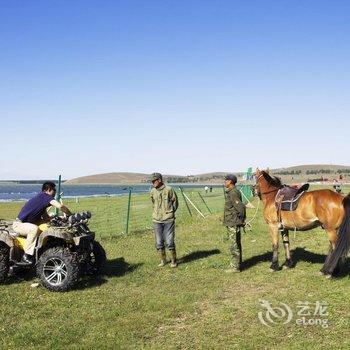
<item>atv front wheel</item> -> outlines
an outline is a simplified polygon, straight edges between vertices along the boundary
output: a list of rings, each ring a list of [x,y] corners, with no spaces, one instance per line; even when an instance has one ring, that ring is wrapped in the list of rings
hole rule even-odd
[[[9,270],[9,250],[8,246],[3,243],[0,243],[0,283],[4,283],[7,277]]]
[[[79,278],[79,264],[77,254],[64,247],[56,247],[46,250],[41,256],[37,265],[37,274],[45,287],[51,291],[60,292],[65,292],[71,289],[77,282]]]
[[[99,273],[104,266],[106,262],[106,253],[104,249],[100,243],[94,240],[93,244],[93,248],[91,254],[91,263],[93,271],[95,274]]]

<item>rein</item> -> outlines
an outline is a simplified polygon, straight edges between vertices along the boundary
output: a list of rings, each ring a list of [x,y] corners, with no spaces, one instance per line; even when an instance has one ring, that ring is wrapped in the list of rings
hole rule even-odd
[[[274,192],[278,192],[280,189],[281,188],[276,188],[276,189],[266,192],[262,192],[259,194],[264,195],[269,194]]]

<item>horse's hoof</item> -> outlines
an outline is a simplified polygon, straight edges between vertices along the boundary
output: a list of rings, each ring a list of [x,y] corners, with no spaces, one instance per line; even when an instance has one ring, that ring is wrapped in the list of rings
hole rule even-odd
[[[279,268],[278,264],[272,264],[270,267],[270,271],[273,272],[275,272],[279,270]]]
[[[324,276],[325,274],[321,271],[319,271],[315,274],[319,276]]]
[[[333,278],[332,274],[326,274],[324,275],[326,279],[332,279]]]
[[[289,269],[293,267],[293,261],[291,260],[286,260],[283,266],[283,269]]]

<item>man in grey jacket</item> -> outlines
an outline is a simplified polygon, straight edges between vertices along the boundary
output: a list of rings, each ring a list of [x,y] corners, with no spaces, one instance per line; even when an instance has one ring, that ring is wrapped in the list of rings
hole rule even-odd
[[[153,206],[153,216],[152,214],[156,243],[156,248],[160,257],[160,263],[158,266],[163,267],[166,263],[166,258],[165,247],[167,247],[171,255],[171,267],[177,267],[176,251],[174,237],[175,239],[175,213],[178,207],[178,199],[176,193],[170,186],[166,186],[163,182],[162,175],[159,173],[153,173],[151,179],[153,187],[150,194],[151,199]]]

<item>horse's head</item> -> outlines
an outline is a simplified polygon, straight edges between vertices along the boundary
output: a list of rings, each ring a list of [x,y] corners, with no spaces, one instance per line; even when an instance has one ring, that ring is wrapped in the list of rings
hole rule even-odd
[[[255,174],[256,182],[254,190],[256,194],[259,198],[261,201],[261,191],[259,183],[260,183],[260,179],[263,175],[261,170],[257,167],[256,170]]]
[[[283,186],[280,179],[269,174],[269,167],[265,170],[260,170],[258,167],[255,174],[256,178],[256,192],[260,199],[262,194],[267,194],[274,191],[274,189],[278,189],[282,187]]]

